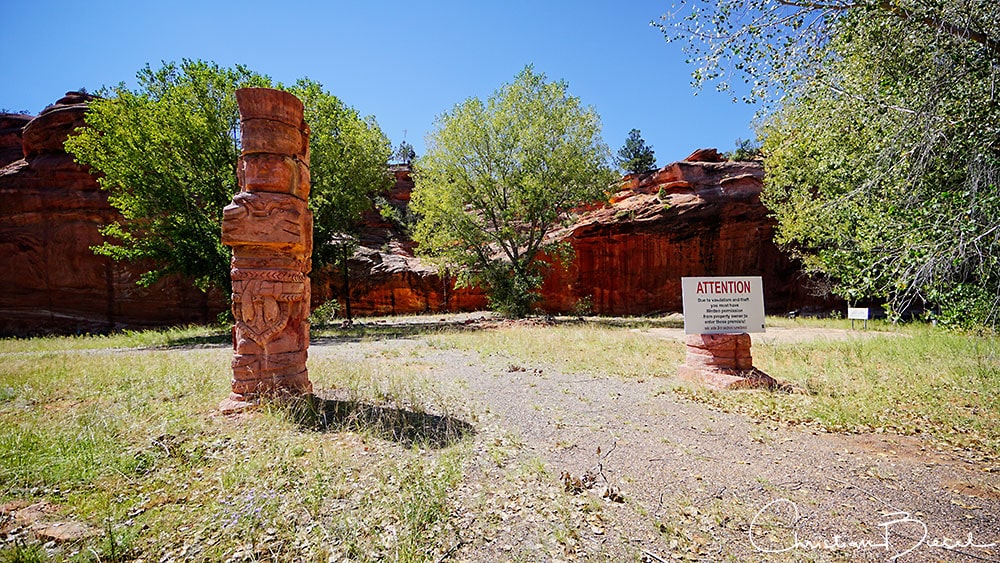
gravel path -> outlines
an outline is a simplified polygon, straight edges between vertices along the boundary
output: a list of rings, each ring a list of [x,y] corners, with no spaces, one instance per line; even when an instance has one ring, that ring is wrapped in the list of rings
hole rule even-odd
[[[351,360],[393,351],[426,365],[426,379],[450,404],[450,414],[471,422],[476,429],[465,477],[454,497],[453,516],[455,528],[450,560],[492,561],[585,560],[826,561],[1000,561],[1000,472],[907,437],[880,435],[837,435],[752,421],[743,415],[723,413],[679,398],[671,390],[673,378],[630,380],[598,375],[562,374],[544,366],[518,365],[461,351],[436,349],[420,338],[312,345],[310,357]]]

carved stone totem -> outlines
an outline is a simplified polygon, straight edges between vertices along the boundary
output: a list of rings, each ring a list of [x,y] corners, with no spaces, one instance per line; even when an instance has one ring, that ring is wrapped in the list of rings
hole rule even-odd
[[[295,395],[310,393],[312,389],[306,367],[309,340],[310,280],[312,241],[312,215],[307,206],[309,191],[309,129],[303,119],[303,103],[290,93],[264,88],[247,88],[236,91],[241,120],[242,153],[237,170],[241,190],[224,210],[222,243],[232,248],[232,307],[235,323],[233,330],[232,393],[219,407],[224,411],[235,411],[254,405],[260,398],[289,394]]]

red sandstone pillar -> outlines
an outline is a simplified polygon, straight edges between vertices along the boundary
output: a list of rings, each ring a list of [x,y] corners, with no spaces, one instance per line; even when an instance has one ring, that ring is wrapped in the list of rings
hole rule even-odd
[[[235,323],[233,330],[232,393],[219,407],[224,411],[238,410],[253,405],[262,397],[286,394],[304,394],[312,391],[306,367],[309,340],[310,280],[312,241],[312,215],[307,206],[309,191],[309,129],[303,119],[303,103],[290,93],[264,88],[246,88],[236,92],[241,119],[242,154],[237,169],[241,190],[224,210],[222,242],[232,248],[232,307]]]
[[[685,364],[679,367],[678,375],[685,379],[702,383],[721,389],[758,388],[774,388],[777,384],[775,380],[761,371],[754,368],[751,353],[751,336],[745,332],[734,334],[690,334],[685,336],[686,356]]]

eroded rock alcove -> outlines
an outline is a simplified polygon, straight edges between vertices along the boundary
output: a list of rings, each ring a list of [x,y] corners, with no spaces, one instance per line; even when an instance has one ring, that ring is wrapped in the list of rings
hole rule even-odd
[[[0,336],[48,333],[104,332],[124,328],[140,328],[214,321],[225,306],[225,298],[218,291],[206,294],[179,277],[168,277],[147,288],[135,284],[146,268],[141,264],[120,263],[94,254],[91,248],[104,242],[98,228],[121,217],[108,203],[108,193],[101,190],[96,177],[64,151],[63,143],[76,128],[85,126],[84,114],[92,95],[70,92],[36,116],[0,114],[0,288]]]

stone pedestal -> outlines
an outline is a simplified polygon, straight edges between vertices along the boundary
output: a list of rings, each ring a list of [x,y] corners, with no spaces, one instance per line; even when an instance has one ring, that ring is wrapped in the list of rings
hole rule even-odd
[[[303,103],[290,93],[264,88],[239,89],[236,94],[240,112],[242,152],[237,169],[241,190],[224,210],[222,242],[233,249],[232,268],[232,306],[235,323],[233,330],[232,393],[219,407],[225,412],[254,406],[260,398],[311,393],[312,388],[306,368],[309,339],[310,281],[312,242],[312,215],[307,206],[309,191],[309,130],[303,119]]]
[[[705,334],[685,335],[686,353],[685,363],[678,370],[678,375],[684,379],[701,383],[720,389],[763,388],[774,388],[778,383],[768,375],[753,367],[750,335],[746,333],[737,334]]]

